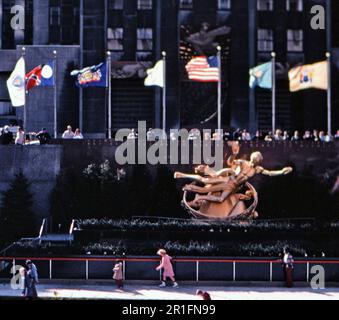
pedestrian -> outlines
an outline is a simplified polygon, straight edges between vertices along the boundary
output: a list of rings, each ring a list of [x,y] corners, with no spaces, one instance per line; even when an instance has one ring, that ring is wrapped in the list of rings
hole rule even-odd
[[[294,261],[293,257],[290,253],[289,249],[287,248],[285,248],[283,254],[283,259],[282,263],[283,269],[286,285],[287,288],[292,288],[293,286],[293,277],[294,265]]]
[[[62,138],[66,140],[69,140],[74,138],[74,133],[72,128],[69,124],[69,126],[67,126],[67,130],[63,133]]]
[[[27,297],[27,293],[28,289],[29,281],[26,268],[23,267],[19,269],[20,278],[21,280],[20,285],[21,290],[22,288],[22,295],[23,297]]]
[[[196,293],[196,295],[201,297],[204,301],[208,301],[212,300],[210,294],[207,292],[200,290],[199,289]]]
[[[300,135],[299,131],[295,131],[293,137],[292,136],[291,141],[295,142],[300,141]]]
[[[0,145],[9,145],[13,143],[13,134],[10,130],[9,126],[6,126],[1,130],[0,135]]]
[[[256,130],[256,133],[253,139],[252,140],[252,141],[256,141],[256,142],[264,140],[264,138],[262,132],[258,130],[257,132]]]
[[[166,282],[168,277],[173,283],[173,288],[177,288],[178,284],[175,279],[175,276],[171,260],[172,260],[172,256],[171,258],[164,249],[160,249],[157,253],[162,259],[161,260],[161,264],[155,269],[158,271],[163,270],[163,280],[160,286],[161,287],[166,287]]]
[[[265,142],[273,142],[274,140],[274,138],[272,132],[269,132],[265,137]]]
[[[16,135],[15,144],[18,145],[24,145],[25,143],[25,133],[22,127],[19,127],[18,131]]]
[[[113,269],[114,275],[113,274],[113,278],[115,281],[116,285],[118,289],[123,289],[123,262],[120,260],[116,260],[116,263]]]
[[[289,133],[286,131],[284,131],[283,136],[283,141],[289,141],[290,139]]]
[[[29,283],[27,293],[27,297],[32,298],[37,298],[38,296],[36,285],[39,283],[38,277],[38,273],[36,265],[30,260],[26,260],[26,265],[28,269],[27,275],[29,280]]]
[[[46,128],[43,128],[42,131],[39,132],[36,136],[36,138],[40,141],[40,145],[44,145],[48,144],[51,139],[51,137]]]
[[[306,141],[313,141],[313,137],[310,131],[308,131],[310,130],[306,131],[303,137],[303,140]]]
[[[73,139],[79,140],[83,140],[84,138],[82,134],[80,129],[76,129]]]

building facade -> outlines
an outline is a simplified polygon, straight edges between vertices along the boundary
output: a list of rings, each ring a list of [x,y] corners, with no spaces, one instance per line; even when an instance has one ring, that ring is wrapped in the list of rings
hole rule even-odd
[[[136,0],[0,0],[0,126],[13,121],[22,121],[22,110],[12,108],[6,86],[6,81],[20,56],[22,46],[27,47],[30,55],[27,68],[32,68],[48,59],[54,49],[60,53],[58,60],[58,129],[59,135],[68,124],[81,128],[88,137],[101,138],[107,136],[107,94],[106,88],[98,88],[79,90],[69,75],[71,69],[97,64],[105,60],[107,51],[111,51],[113,63],[120,71],[132,64],[148,66],[160,59],[162,50],[167,52],[167,128],[189,127],[199,125],[207,119],[206,126],[216,127],[217,93],[216,84],[201,84],[188,81],[184,68],[193,49],[187,42],[187,37],[198,32],[203,23],[208,23],[211,30],[226,26],[232,28],[230,33],[213,39],[222,46],[222,88],[223,124],[227,127],[269,130],[271,126],[271,92],[267,90],[250,90],[248,83],[248,69],[270,59],[272,50],[276,52],[278,65],[277,94],[277,126],[287,130],[327,129],[326,92],[312,90],[291,94],[288,88],[287,70],[297,64],[318,62],[325,59],[326,51],[332,51],[335,58],[339,44],[334,35],[339,26],[332,17],[339,11],[337,4],[329,0]],[[113,128],[136,128],[138,119],[147,121],[148,127],[161,127],[162,119],[161,89],[145,87],[143,77],[138,75],[126,76],[126,71],[123,76],[112,79],[112,118]],[[38,130],[45,125],[52,132],[53,109],[50,100],[51,92],[38,88],[30,94],[26,106],[28,114],[27,130]],[[311,9],[315,4],[327,8],[327,30],[312,30],[311,25]],[[15,12],[11,11],[15,4],[25,8],[25,29],[14,31],[10,24]],[[335,92],[333,98],[333,125],[339,122]],[[333,68],[333,83],[337,82],[336,68]]]

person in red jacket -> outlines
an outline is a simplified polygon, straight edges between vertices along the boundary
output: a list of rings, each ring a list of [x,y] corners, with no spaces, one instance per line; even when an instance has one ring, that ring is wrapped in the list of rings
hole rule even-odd
[[[158,271],[163,270],[163,279],[162,284],[158,287],[166,287],[166,282],[167,278],[170,278],[173,283],[173,288],[178,288],[178,284],[175,279],[175,276],[171,260],[172,260],[172,256],[171,258],[164,249],[160,249],[157,253],[161,258],[161,264],[155,269]]]

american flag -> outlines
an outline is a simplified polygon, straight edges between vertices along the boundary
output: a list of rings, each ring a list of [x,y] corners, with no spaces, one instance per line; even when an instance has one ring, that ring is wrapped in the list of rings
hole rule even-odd
[[[202,56],[194,57],[186,66],[186,71],[187,69],[189,79],[194,81],[203,82],[219,82],[219,74],[218,57],[214,56],[210,57]]]

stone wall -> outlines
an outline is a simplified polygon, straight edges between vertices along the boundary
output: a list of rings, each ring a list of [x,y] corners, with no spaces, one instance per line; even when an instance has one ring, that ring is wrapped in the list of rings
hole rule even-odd
[[[293,208],[293,202],[300,197],[299,206],[315,201],[314,208],[310,205],[310,218],[317,214],[323,214],[319,208],[326,212],[326,197],[320,198],[321,192],[329,193],[339,173],[339,143],[332,144],[312,143],[287,143],[271,144],[263,143],[253,144],[243,144],[241,153],[242,157],[248,157],[252,151],[259,150],[264,154],[264,166],[268,169],[276,169],[291,165],[295,168],[296,175],[291,180],[263,177],[256,177],[252,183],[258,188],[262,207],[261,211],[271,211],[275,202],[280,207],[290,204],[286,208]],[[22,170],[32,184],[31,188],[35,198],[34,210],[39,218],[48,216],[49,206],[49,194],[55,184],[56,178],[62,169],[72,168],[79,172],[92,163],[100,164],[107,159],[114,165],[117,144],[107,140],[85,140],[83,141],[64,141],[54,145],[25,147],[15,146],[0,146],[0,191],[7,190],[9,183],[13,180],[16,173]],[[192,173],[193,165],[175,165],[170,168],[174,171],[179,170],[188,173]],[[231,152],[230,147],[225,145],[225,159]],[[156,167],[148,166],[152,176],[156,171]],[[295,199],[284,198],[284,194],[290,198],[292,188]],[[280,199],[278,194],[282,194],[283,205],[276,202]],[[313,186],[316,180],[315,188],[309,190],[311,182]],[[179,181],[178,188],[182,187]],[[305,198],[308,194],[309,199]],[[319,195],[319,199],[315,199]]]
[[[43,218],[49,216],[49,196],[51,191],[55,184],[55,180],[61,169],[62,147],[58,146],[21,147],[19,146],[0,146],[0,191],[4,191],[8,189],[10,183],[14,178],[17,173],[21,170],[31,183],[31,192],[34,193],[34,211],[36,214],[39,221]],[[1,205],[1,198],[0,200],[0,207]]]

